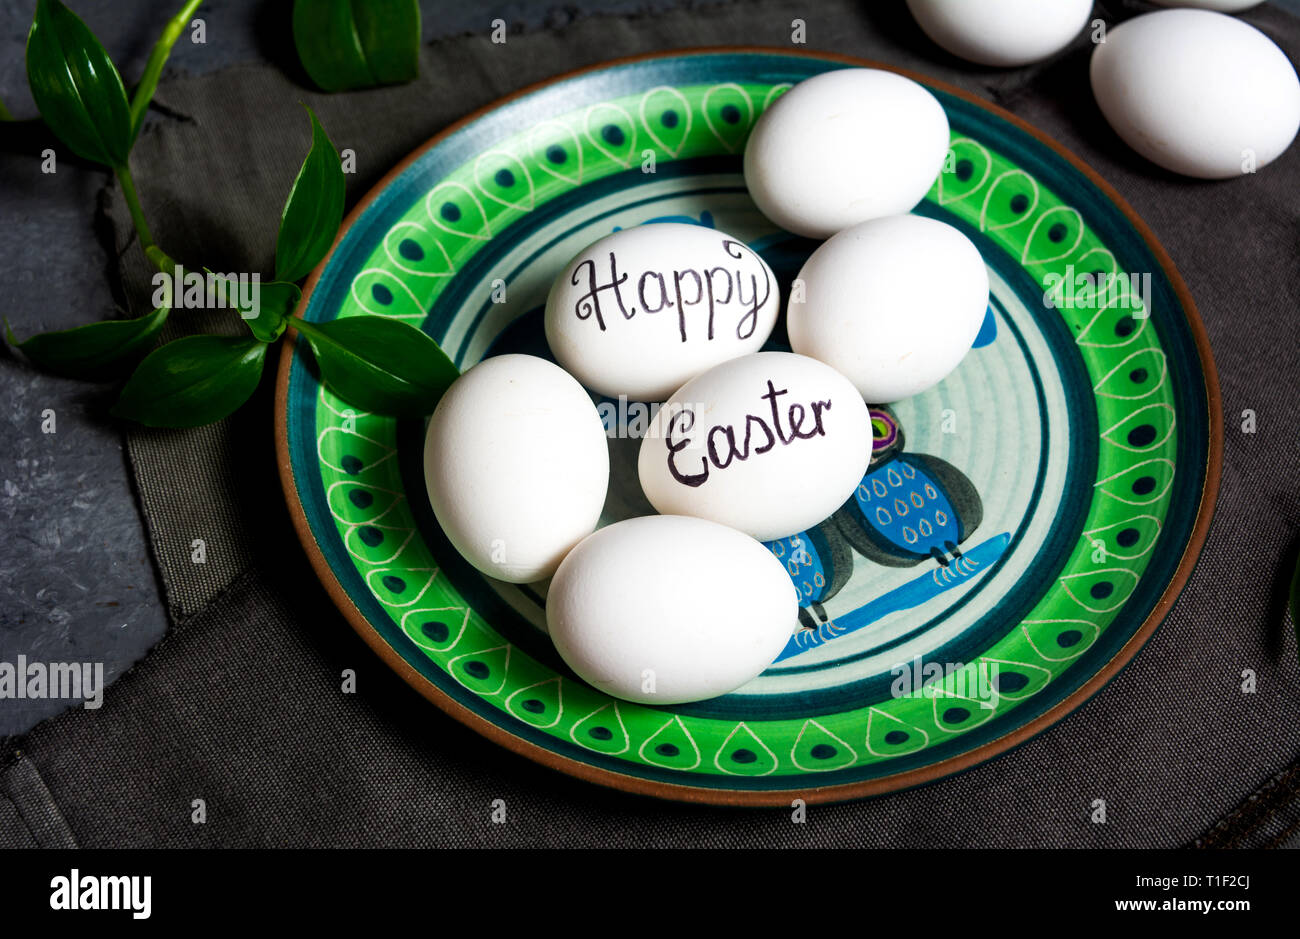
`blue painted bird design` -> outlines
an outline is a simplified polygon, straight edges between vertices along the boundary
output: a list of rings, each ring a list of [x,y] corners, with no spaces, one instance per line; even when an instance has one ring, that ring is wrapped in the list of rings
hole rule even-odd
[[[822,604],[837,594],[850,578],[853,567],[852,553],[848,543],[835,525],[829,520],[811,529],[788,537],[764,543],[766,547],[782,562],[799,595],[801,625],[812,629],[826,622],[828,618]]]
[[[870,410],[873,432],[873,454],[868,470],[854,493],[830,520],[850,545],[867,558],[885,566],[910,567],[933,557],[943,569],[953,564],[963,571],[961,545],[982,522],[982,503],[972,483],[960,470],[938,457],[904,452],[905,436],[895,414],[887,406],[874,406]]]

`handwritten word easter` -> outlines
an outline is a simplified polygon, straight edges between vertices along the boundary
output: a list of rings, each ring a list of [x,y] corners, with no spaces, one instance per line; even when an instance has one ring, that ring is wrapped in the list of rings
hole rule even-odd
[[[670,416],[666,435],[668,469],[675,480],[686,486],[699,487],[708,481],[711,468],[725,470],[735,462],[743,462],[773,450],[777,445],[788,446],[797,441],[825,435],[822,414],[832,408],[830,400],[814,400],[807,407],[798,403],[790,403],[785,413],[786,423],[784,427],[777,398],[789,393],[788,389],[777,389],[770,379],[766,382],[767,392],[758,397],[770,404],[771,424],[758,414],[746,414],[743,423],[743,445],[737,446],[737,430],[735,425],[721,424],[712,426],[704,437],[707,457],[700,457],[701,473],[684,473],[676,463],[677,455],[688,448],[698,451],[699,445],[692,446],[692,437],[683,436],[694,428],[696,411],[686,407]],[[751,447],[755,430],[766,440],[760,445]],[[810,410],[812,421],[811,426],[807,425]]]

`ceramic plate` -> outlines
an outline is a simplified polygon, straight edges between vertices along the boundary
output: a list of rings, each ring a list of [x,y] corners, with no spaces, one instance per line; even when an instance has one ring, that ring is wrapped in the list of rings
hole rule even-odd
[[[1006,750],[1058,719],[1105,683],[1151,634],[1185,581],[1205,535],[1220,474],[1221,428],[1215,373],[1205,333],[1181,279],[1147,227],[1093,171],[1018,119],[953,88],[928,83],[948,112],[953,137],[949,164],[917,212],[956,225],[978,245],[990,269],[991,302],[977,345],[954,374],[928,393],[873,412],[876,457],[852,500],[817,528],[772,545],[804,598],[801,627],[782,659],[738,692],[699,704],[660,708],[617,701],[582,683],[558,659],[544,631],[544,584],[520,588],[487,580],[456,556],[432,516],[421,471],[424,421],[400,421],[358,412],[322,389],[307,361],[287,347],[280,368],[277,411],[281,472],[300,535],[322,580],[348,619],[382,658],[444,711],[519,753],[591,781],[670,798],[736,804],[784,804],[872,795],[938,778]],[[531,88],[443,132],[392,172],[351,215],[335,248],[309,282],[300,315],[317,322],[366,313],[401,318],[435,337],[463,370],[488,355],[521,351],[547,356],[541,313],[552,277],[585,244],[620,228],[672,219],[720,229],[744,239],[769,262],[786,289],[814,244],[778,231],[756,211],[744,188],[740,158],[752,124],[791,84],[826,70],[870,63],[774,50],[712,50],[620,61]],[[612,481],[604,521],[650,512],[634,474],[642,405],[596,399],[611,429]],[[654,558],[646,558],[646,583],[628,589],[654,589]]]

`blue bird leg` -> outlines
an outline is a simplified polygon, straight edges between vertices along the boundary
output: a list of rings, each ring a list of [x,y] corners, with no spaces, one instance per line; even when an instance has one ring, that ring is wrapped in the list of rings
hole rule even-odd
[[[1002,533],[963,553],[962,558],[945,568],[937,567],[890,591],[862,606],[815,629],[803,629],[793,635],[775,662],[779,662],[874,623],[890,614],[915,607],[962,583],[970,581],[982,573],[1005,552],[1010,540],[1009,533]]]

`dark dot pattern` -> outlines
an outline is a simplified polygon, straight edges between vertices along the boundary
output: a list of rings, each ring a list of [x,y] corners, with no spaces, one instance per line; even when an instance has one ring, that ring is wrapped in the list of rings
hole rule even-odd
[[[995,689],[999,692],[1009,693],[1013,694],[1021,690],[1028,685],[1029,679],[1023,673],[1000,671],[994,683]]]
[[[421,630],[426,637],[434,642],[440,643],[446,641],[449,637],[449,627],[445,622],[439,621],[431,621],[421,624]]]
[[[1134,428],[1128,433],[1127,438],[1130,445],[1136,447],[1145,447],[1153,443],[1156,438],[1156,430],[1153,425],[1144,424]]]

